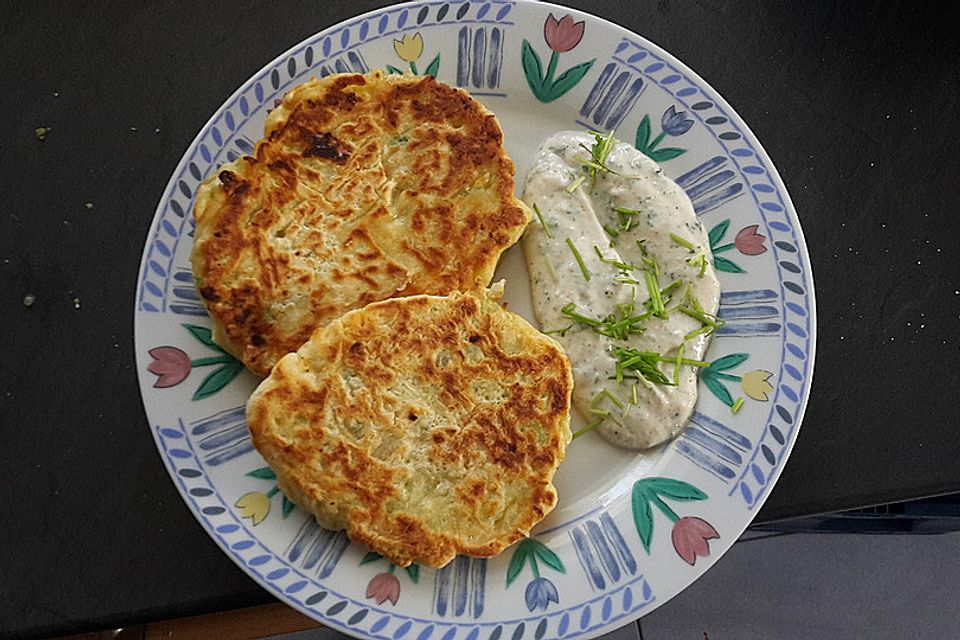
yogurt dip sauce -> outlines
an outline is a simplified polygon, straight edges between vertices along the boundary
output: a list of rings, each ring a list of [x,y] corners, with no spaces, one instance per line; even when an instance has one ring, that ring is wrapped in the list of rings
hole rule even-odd
[[[657,353],[667,358],[676,357],[683,344],[683,359],[701,361],[710,339],[709,332],[702,321],[673,308],[698,303],[707,316],[716,318],[720,289],[712,263],[708,238],[684,190],[664,175],[658,165],[628,144],[616,140],[602,164],[603,170],[592,171],[582,160],[590,161],[596,138],[587,132],[565,131],[550,136],[541,145],[529,169],[522,199],[539,212],[522,239],[530,276],[534,311],[543,331],[551,332],[566,350],[574,370],[574,404],[603,437],[615,445],[639,450],[655,446],[676,435],[689,419],[697,398],[697,366],[683,364],[675,379],[674,362],[661,361],[658,366],[673,385],[651,382],[634,373],[617,382],[617,347]],[[597,333],[597,327],[571,320],[571,312],[599,321],[612,315],[618,319],[645,313],[650,294],[645,272],[658,269],[656,281],[661,291],[679,281],[668,293],[664,317],[651,316],[633,325],[638,332],[612,337]],[[633,211],[629,214],[617,213],[616,208]]]

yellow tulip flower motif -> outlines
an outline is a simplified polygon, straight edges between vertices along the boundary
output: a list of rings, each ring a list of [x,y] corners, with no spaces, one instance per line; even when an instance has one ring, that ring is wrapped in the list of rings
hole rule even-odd
[[[400,40],[394,39],[393,42],[394,50],[397,56],[409,64],[409,71],[416,75],[420,75],[416,62],[422,56],[424,49],[424,43],[421,34],[418,32],[412,35],[404,34]],[[439,69],[440,61],[440,55],[439,52],[427,66],[423,75],[430,75],[436,77]],[[388,64],[386,67],[388,72],[398,74],[402,74],[406,71]]]
[[[261,492],[256,491],[245,494],[238,499],[235,505],[238,509],[242,518],[250,518],[254,526],[258,525],[269,515],[271,507],[271,496]]]
[[[740,382],[741,387],[748,397],[758,401],[767,401],[769,393],[773,391],[773,387],[768,381],[773,374],[771,372],[763,370],[754,370],[743,375]]]
[[[420,33],[418,32],[412,36],[409,34],[404,34],[401,40],[394,40],[394,49],[397,55],[406,62],[414,63],[422,55],[423,49],[423,40]]]

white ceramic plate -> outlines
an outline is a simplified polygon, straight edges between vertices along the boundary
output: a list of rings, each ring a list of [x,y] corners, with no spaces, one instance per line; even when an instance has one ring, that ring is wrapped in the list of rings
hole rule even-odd
[[[664,603],[700,576],[744,532],[778,477],[795,440],[810,387],[813,362],[815,319],[812,278],[799,222],[779,176],[751,131],[714,90],[670,54],[623,28],[578,11],[539,2],[493,0],[484,2],[419,2],[383,8],[334,26],[290,49],[242,85],[213,116],[184,155],[160,201],[142,257],[135,314],[137,362],[143,399],[157,445],[173,480],[202,525],[233,561],[281,600],[339,630],[361,637],[422,640],[485,640],[595,636],[625,624]],[[244,404],[257,380],[210,340],[209,323],[193,287],[188,258],[193,236],[192,199],[199,182],[223,163],[251,150],[276,97],[316,74],[387,68],[427,73],[472,92],[499,116],[520,179],[541,138],[559,129],[616,130],[618,138],[634,142],[686,189],[708,229],[723,289],[720,314],[726,321],[707,354],[712,366],[701,372],[700,398],[690,425],[678,439],[652,453],[638,454],[613,448],[593,434],[574,442],[556,478],[561,502],[531,538],[488,560],[460,557],[443,570],[413,567],[401,571],[337,533],[323,530],[284,498],[263,459],[252,449],[243,417]],[[497,275],[506,279],[509,307],[532,320],[529,285],[520,247],[507,252]],[[744,398],[738,413],[730,405]]]

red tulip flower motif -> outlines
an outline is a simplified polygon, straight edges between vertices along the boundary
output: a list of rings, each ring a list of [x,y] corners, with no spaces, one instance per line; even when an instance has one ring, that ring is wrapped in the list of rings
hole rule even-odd
[[[673,546],[679,556],[691,566],[695,565],[696,557],[709,557],[709,540],[719,538],[719,534],[711,524],[698,517],[681,517],[674,524],[671,536]]]
[[[535,97],[542,102],[547,103],[557,99],[569,91],[579,83],[595,62],[595,58],[575,65],[557,75],[557,70],[560,54],[568,52],[577,47],[584,35],[585,21],[576,22],[569,13],[558,20],[551,12],[544,23],[543,36],[551,54],[545,69],[540,57],[528,40],[524,39],[522,43],[521,60],[525,77]]]
[[[558,21],[551,12],[544,25],[544,39],[552,51],[559,53],[568,52],[577,46],[583,37],[585,26],[585,21],[575,22],[569,13]]]
[[[762,254],[768,250],[764,245],[765,236],[757,233],[758,225],[754,224],[745,227],[739,231],[735,237],[735,245],[738,251],[745,255],[752,256]]]
[[[148,351],[153,360],[147,367],[149,372],[154,374],[158,377],[153,386],[157,388],[166,388],[174,386],[186,379],[192,368],[190,357],[183,351],[175,347],[169,346],[159,346]]]
[[[732,220],[728,219],[717,224],[710,230],[708,235],[711,249],[714,257],[714,265],[717,271],[732,273],[744,273],[745,269],[735,262],[718,254],[735,249],[744,255],[753,256],[764,254],[768,250],[765,245],[766,237],[758,233],[759,225],[754,224],[746,226],[739,231],[734,238],[734,242],[723,243]]]
[[[368,584],[366,592],[366,598],[374,600],[378,605],[388,600],[395,606],[400,596],[400,583],[397,577],[392,573],[381,573],[374,576]]]
[[[219,365],[205,377],[193,395],[192,400],[200,400],[218,392],[238,376],[244,368],[243,364],[214,342],[210,328],[194,325],[184,324],[183,327],[197,340],[215,352],[215,355],[193,359],[181,349],[169,345],[156,347],[147,351],[153,360],[146,366],[149,372],[157,376],[153,388],[166,388],[176,386],[186,379],[193,368]]]
[[[372,599],[378,604],[382,604],[387,601],[394,605],[398,602],[401,591],[401,584],[395,573],[397,566],[390,561],[387,573],[383,572],[374,576],[367,585],[366,598]],[[419,565],[415,563],[402,568],[413,584],[417,584],[419,580]],[[366,554],[359,564],[362,565],[386,559],[378,553],[371,551]]]
[[[708,557],[710,552],[708,541],[721,537],[715,528],[702,518],[687,516],[681,518],[666,501],[688,502],[708,499],[707,495],[695,486],[682,480],[660,477],[651,477],[637,480],[632,489],[632,507],[634,522],[642,544],[645,550],[650,554],[654,530],[654,514],[657,510],[672,523],[671,540],[675,551],[682,560],[693,566],[697,557]]]

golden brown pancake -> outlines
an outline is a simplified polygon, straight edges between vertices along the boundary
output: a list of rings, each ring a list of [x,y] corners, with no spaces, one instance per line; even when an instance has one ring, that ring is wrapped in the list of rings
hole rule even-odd
[[[247,406],[247,419],[255,446],[275,471],[281,489],[326,528],[347,530],[348,535],[402,567],[415,562],[439,568],[461,553],[487,558],[525,536],[557,503],[552,478],[570,440],[569,416],[572,381],[569,362],[557,343],[484,294],[455,293],[446,297],[424,295],[386,300],[352,311],[317,330],[297,352],[284,356],[251,396]]]
[[[480,289],[489,283],[500,254],[517,240],[529,220],[529,211],[514,196],[514,166],[503,149],[501,129],[494,115],[463,91],[429,77],[374,73],[334,75],[293,88],[267,119],[264,136],[251,155],[228,164],[199,187],[194,213],[197,221],[192,261],[197,287],[213,320],[214,339],[258,374],[266,374],[281,356],[298,348],[314,330],[350,310],[390,297]]]

